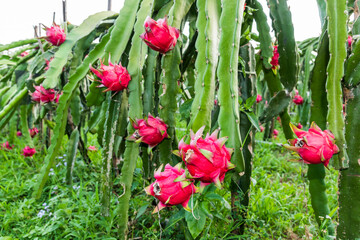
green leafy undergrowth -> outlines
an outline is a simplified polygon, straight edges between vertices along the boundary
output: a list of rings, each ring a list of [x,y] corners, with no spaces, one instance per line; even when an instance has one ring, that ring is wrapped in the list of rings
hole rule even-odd
[[[236,236],[231,232],[239,226],[234,226],[230,212],[230,194],[227,186],[220,190],[210,184],[201,195],[197,194],[190,202],[190,206],[195,206],[193,213],[186,212],[180,207],[165,208],[158,214],[151,214],[157,203],[153,196],[147,196],[143,189],[151,183],[142,177],[141,161],[139,157],[132,188],[132,197],[130,202],[129,223],[129,239],[173,239],[205,239],[319,239],[317,223],[315,223],[310,203],[306,176],[307,166],[302,164],[290,162],[292,155],[274,143],[285,143],[282,134],[268,143],[258,143],[254,155],[250,205],[246,221],[245,236]],[[43,163],[45,152],[35,154],[33,158],[24,158],[21,154],[22,145],[21,138],[16,139],[14,149],[9,151],[0,150],[0,237],[10,237],[14,239],[117,239],[116,215],[117,201],[123,190],[117,183],[117,173],[113,172],[114,182],[110,213],[110,218],[106,219],[100,215],[100,194],[98,184],[100,175],[101,149],[96,143],[96,136],[88,135],[88,143],[100,149],[96,152],[88,152],[92,163],[87,165],[78,154],[76,159],[73,176],[73,187],[67,187],[65,182],[66,170],[65,155],[67,139],[65,138],[56,161],[50,173],[50,179],[39,202],[31,198],[37,175]],[[327,170],[327,183],[330,209],[336,208],[337,174],[336,170]],[[185,134],[185,122],[177,131],[180,137]],[[5,141],[4,136],[0,138],[1,143]],[[261,136],[257,133],[259,141]]]

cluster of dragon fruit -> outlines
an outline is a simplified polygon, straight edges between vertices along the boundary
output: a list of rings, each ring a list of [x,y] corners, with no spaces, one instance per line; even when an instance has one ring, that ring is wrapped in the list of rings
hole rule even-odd
[[[203,136],[205,125],[195,133],[190,129],[190,138],[184,138],[179,142],[178,151],[173,152],[183,160],[174,167],[167,164],[162,172],[163,165],[154,173],[155,181],[145,189],[146,193],[158,199],[158,204],[154,210],[155,213],[166,207],[182,204],[181,205],[190,212],[189,201],[192,195],[201,191],[207,185],[214,183],[220,189],[226,173],[235,167],[231,162],[232,149],[225,146],[228,137],[218,138],[219,130],[215,130],[213,133]],[[290,140],[291,146],[285,147],[296,152],[300,157],[300,161],[309,164],[323,164],[327,166],[333,154],[337,154],[339,150],[335,143],[334,135],[328,130],[322,131],[314,122],[308,131],[302,130],[292,125],[291,126],[298,139]],[[179,30],[168,25],[166,17],[157,21],[148,17],[144,23],[145,31],[140,37],[150,48],[163,54],[174,49],[179,35]],[[168,137],[167,126],[162,119],[150,115],[144,119],[138,119],[132,122],[134,133],[127,139],[148,145],[151,150]],[[126,68],[120,64],[113,64],[110,60],[107,66],[100,61],[100,69],[90,67],[91,71],[99,78],[99,87],[105,87],[105,91],[119,92],[127,88],[131,78]],[[42,85],[34,87],[36,91],[32,93],[32,100],[41,104],[46,104],[51,102],[58,103],[61,93],[56,93],[54,89],[45,89]],[[46,28],[46,40],[55,46],[59,46],[67,40],[64,30],[54,23],[51,28]],[[274,55],[271,62],[274,73],[279,67],[279,55],[277,46],[274,46]],[[30,157],[36,153],[36,149],[26,146],[23,150],[23,156]],[[296,92],[293,102],[298,105],[303,104],[303,98]],[[32,138],[39,132],[38,131],[36,128],[28,130]],[[7,142],[1,147],[11,151],[12,146]],[[256,99],[257,104],[262,101],[262,96],[258,95]],[[200,187],[195,187],[196,181],[200,181]],[[22,136],[20,131],[17,136]]]

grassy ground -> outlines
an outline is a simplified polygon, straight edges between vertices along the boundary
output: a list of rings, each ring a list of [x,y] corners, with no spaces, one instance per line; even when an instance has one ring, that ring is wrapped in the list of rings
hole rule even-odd
[[[117,202],[115,194],[112,200],[111,216],[107,219],[101,216],[99,200],[100,196],[98,184],[100,171],[101,151],[90,153],[93,164],[88,167],[79,156],[76,161],[74,171],[74,184],[70,188],[66,186],[65,181],[66,167],[64,163],[66,144],[66,139],[57,159],[57,165],[53,167],[49,181],[40,200],[36,201],[31,196],[37,178],[37,174],[43,163],[44,154],[37,154],[31,159],[21,157],[21,147],[8,151],[0,150],[0,239],[117,239],[116,225],[117,219],[116,212]],[[234,236],[230,237],[229,232],[233,229],[229,209],[215,201],[211,203],[213,207],[211,211],[213,218],[207,218],[205,230],[198,238],[205,239],[319,239],[318,228],[314,220],[308,193],[306,176],[307,166],[286,161],[292,157],[288,152],[274,145],[257,145],[254,156],[250,206],[246,222],[247,226],[245,236]],[[143,189],[148,183],[142,179],[141,169],[137,167],[133,187],[133,195],[130,212],[129,238],[146,239],[159,239],[161,233],[162,239],[184,239],[187,231],[183,219],[177,218],[183,210],[179,211],[176,207],[161,211],[159,215],[151,215],[154,203],[153,198],[145,195]],[[327,183],[330,209],[336,208],[337,174],[336,170],[329,170],[327,174]],[[229,193],[224,190],[214,190],[220,195],[229,201]],[[90,137],[89,145],[95,145],[95,137]],[[283,142],[282,136],[273,142]],[[159,228],[159,218],[162,226],[162,232]],[[21,145],[20,141],[14,145]]]

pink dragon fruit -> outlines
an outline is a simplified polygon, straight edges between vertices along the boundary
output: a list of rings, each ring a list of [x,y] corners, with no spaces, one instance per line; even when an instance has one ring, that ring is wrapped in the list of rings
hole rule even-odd
[[[292,101],[297,105],[302,105],[304,102],[303,97],[301,95],[297,94],[296,94],[293,99]]]
[[[168,137],[167,130],[167,126],[161,119],[157,117],[155,119],[150,113],[147,119],[140,119],[135,122],[133,122],[133,126],[136,130],[133,135],[127,139],[145,143],[149,145],[151,149],[161,142],[164,138]]]
[[[18,137],[22,136],[22,132],[21,131],[17,131],[17,135]]]
[[[88,150],[92,152],[96,152],[98,149],[94,146],[90,146],[89,145]]]
[[[42,86],[41,85],[39,86],[34,86],[35,90],[31,95],[33,101],[38,102],[48,103],[49,102],[54,101],[55,97],[55,91],[52,89],[46,89]]]
[[[62,91],[61,93],[57,93],[56,96],[55,101],[54,99],[55,103],[56,103],[60,102],[59,101],[60,96],[64,93]]]
[[[46,37],[45,39],[53,45],[56,46],[60,46],[66,39],[66,35],[63,29],[58,25],[54,23],[53,22],[53,26],[49,28],[46,28]]]
[[[139,36],[150,48],[163,54],[173,49],[175,46],[180,33],[178,29],[172,27],[167,24],[167,18],[158,19],[157,21],[148,17],[147,17],[144,24],[145,29],[145,33]]]
[[[31,138],[33,138],[38,134],[39,130],[35,127],[31,129],[29,129],[29,131]]]
[[[189,145],[185,143],[183,139],[179,142],[179,152],[173,152],[182,158],[192,178],[200,179],[201,183],[201,189],[210,183],[214,182],[217,187],[220,188],[225,176],[225,173],[229,170],[235,167],[230,161],[233,150],[229,148],[226,148],[225,143],[227,141],[227,137],[217,138],[219,130],[215,130],[210,136],[209,132],[204,139],[202,137],[205,126],[203,126],[194,134],[191,130],[190,134],[191,140]]]
[[[4,149],[11,150],[13,149],[14,145],[11,146],[7,140],[6,142],[2,144],[2,148]]]
[[[256,98],[256,102],[258,103],[262,101],[262,97],[259,93]]]
[[[350,48],[351,48],[353,40],[353,39],[351,35],[349,35],[347,41],[349,49]]]
[[[276,45],[272,47],[274,48],[273,51],[273,56],[270,63],[272,66],[273,71],[276,72],[277,68],[278,70],[279,64],[279,57],[278,46]]]
[[[284,146],[288,149],[297,152],[304,162],[308,164],[318,164],[322,163],[327,167],[332,156],[340,151],[335,142],[335,138],[333,134],[328,130],[323,131],[313,122],[309,130],[307,131],[301,130],[297,128],[297,127],[290,123],[291,128],[298,138],[296,139],[288,140],[291,146],[287,145]]]
[[[29,52],[25,51],[20,54],[21,57],[25,57],[25,56],[29,55]]]
[[[109,59],[108,63],[109,61],[109,66],[104,65],[100,59],[101,64],[100,69],[94,69],[91,65],[90,68],[93,73],[97,75],[101,80],[102,85],[100,85],[100,87],[104,86],[108,88],[103,92],[112,91],[118,92],[126,88],[127,88],[128,85],[131,79],[131,77],[125,67],[122,67],[121,63],[117,65],[117,64],[113,65]]]
[[[26,146],[23,150],[23,156],[28,157],[29,157],[33,156],[36,152],[35,148],[31,148],[28,146]]]
[[[188,207],[188,203],[192,194],[197,192],[197,189],[194,184],[192,180],[184,178],[185,170],[181,168],[181,162],[174,167],[169,164],[166,165],[164,170],[165,171],[161,172],[163,166],[161,165],[160,167],[154,174],[156,181],[147,187],[145,189],[146,193],[153,196],[159,200],[158,206],[154,208],[153,214],[159,211],[165,207],[170,206],[181,204],[187,212],[192,210]]]

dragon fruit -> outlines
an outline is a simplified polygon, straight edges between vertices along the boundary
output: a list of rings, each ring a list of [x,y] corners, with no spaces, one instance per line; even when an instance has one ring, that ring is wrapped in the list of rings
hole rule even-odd
[[[150,48],[163,54],[173,49],[175,46],[180,33],[178,29],[172,27],[167,24],[167,18],[158,19],[157,21],[149,17],[147,17],[144,24],[145,29],[145,33],[139,36]]]
[[[201,180],[200,188],[203,189],[207,184],[214,183],[220,189],[226,173],[229,170],[235,167],[230,161],[233,150],[229,148],[226,148],[225,143],[227,141],[228,137],[217,138],[219,130],[215,130],[210,136],[209,132],[204,139],[202,137],[205,126],[203,126],[194,134],[191,130],[190,135],[191,139],[190,144],[186,144],[183,139],[179,143],[179,151],[174,153],[183,159],[187,168],[191,178],[195,178]]]
[[[52,89],[45,89],[44,87],[40,85],[41,86],[34,86],[35,90],[31,95],[33,101],[38,102],[48,103],[52,101],[54,101],[55,97],[55,91]]]
[[[10,150],[12,150],[14,146],[14,145],[11,146],[7,140],[6,142],[2,144],[3,149]]]
[[[277,68],[278,70],[279,64],[279,56],[278,47],[276,44],[273,48],[273,56],[270,63],[272,66],[273,71],[276,72]]]
[[[33,138],[38,134],[39,130],[35,127],[31,129],[29,129],[29,131],[31,138]]]
[[[53,45],[56,46],[60,46],[66,39],[66,35],[63,29],[58,25],[54,23],[53,22],[53,26],[49,28],[46,27],[46,37],[45,39]]]
[[[26,146],[23,150],[23,156],[28,157],[29,157],[33,156],[36,152],[35,148],[31,148],[28,146]]]
[[[184,174],[185,174],[185,170],[181,168],[181,162],[174,167],[167,163],[163,172],[161,172],[163,166],[161,165],[159,169],[155,171],[154,176],[156,181],[147,187],[145,189],[146,193],[153,196],[159,200],[158,204],[154,209],[153,213],[155,213],[166,207],[181,204],[187,212],[192,210],[188,207],[188,203],[192,194],[198,191],[191,179],[185,179]]]
[[[298,94],[296,94],[293,99],[292,101],[297,105],[302,105],[304,102],[304,100],[302,96]]]
[[[332,156],[339,152],[339,148],[335,143],[335,138],[333,134],[328,130],[323,131],[313,122],[309,130],[307,131],[301,130],[292,124],[290,124],[291,128],[298,138],[296,139],[288,140],[291,146],[287,145],[284,146],[288,149],[297,152],[302,159],[306,164],[323,164],[327,167]]]
[[[256,102],[258,103],[262,101],[262,97],[259,93],[256,98]]]
[[[126,88],[127,88],[128,85],[131,79],[131,77],[125,67],[122,67],[121,63],[119,64],[112,64],[110,60],[107,62],[109,62],[109,66],[104,65],[100,59],[100,65],[101,63],[100,69],[94,69],[91,65],[90,67],[91,71],[101,79],[101,83],[100,87],[104,86],[108,88],[103,92],[112,91],[118,92]]]
[[[161,142],[164,138],[168,137],[167,130],[167,125],[159,118],[154,118],[150,113],[147,119],[140,119],[135,122],[133,122],[133,126],[136,130],[133,135],[128,138],[130,140],[141,142],[148,144],[151,149]]]

